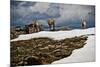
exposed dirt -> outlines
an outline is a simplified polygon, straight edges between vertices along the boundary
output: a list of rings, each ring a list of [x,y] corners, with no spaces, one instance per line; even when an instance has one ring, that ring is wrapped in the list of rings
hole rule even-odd
[[[11,42],[11,66],[18,66],[33,65],[38,65],[45,64],[49,64],[57,60],[67,57],[71,55],[73,50],[81,48],[87,43],[84,42],[88,39],[87,38],[86,36],[80,36],[78,37],[68,38],[61,40],[55,40],[48,38],[43,37],[45,38],[35,38],[28,40],[24,40]]]

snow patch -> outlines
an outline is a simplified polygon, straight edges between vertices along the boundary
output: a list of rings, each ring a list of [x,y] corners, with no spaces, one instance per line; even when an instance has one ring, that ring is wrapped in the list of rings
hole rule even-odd
[[[57,61],[55,61],[51,64],[55,64],[68,63],[72,63],[76,62],[74,63],[81,62],[91,62],[95,61],[95,36],[93,35],[91,36],[89,36],[87,41],[85,42],[87,43],[83,48],[74,50],[72,54],[71,55],[71,56],[65,58]]]
[[[12,41],[25,40],[27,40],[33,38],[46,37],[51,38],[55,40],[59,40],[67,38],[76,37],[74,36],[79,36],[87,34],[95,34],[94,28],[89,28],[87,29],[76,29],[69,31],[42,31],[37,33],[27,34],[23,35],[19,35],[19,37],[11,40]]]

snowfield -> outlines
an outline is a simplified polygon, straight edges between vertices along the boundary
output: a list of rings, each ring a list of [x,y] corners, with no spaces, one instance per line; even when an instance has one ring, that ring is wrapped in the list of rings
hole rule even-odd
[[[86,42],[87,44],[82,48],[74,50],[73,52],[69,57],[61,59],[62,60],[55,61],[51,64],[56,64],[67,63],[71,63],[84,62],[94,62],[95,60],[95,36],[89,36],[87,41]]]
[[[88,38],[89,39],[85,42],[87,43],[83,48],[74,50],[72,54],[71,55],[71,56],[64,58],[60,60],[55,61],[51,64],[56,64],[60,63],[58,64],[63,63],[70,63],[74,62],[72,63],[77,62],[91,62],[95,61],[95,35],[89,35]],[[55,40],[59,40],[67,38],[71,38],[72,37],[84,35],[91,34],[95,34],[95,28],[89,28],[87,29],[76,29],[68,31],[57,31],[53,32],[49,31],[44,31],[37,33],[28,34],[24,35],[21,35],[17,38],[10,41],[12,41],[25,40],[33,38],[46,37],[53,38]]]
[[[33,38],[46,37],[51,38],[55,40],[59,40],[67,38],[76,37],[74,36],[79,36],[87,34],[95,34],[95,30],[94,32],[95,29],[94,28],[90,28],[88,29],[76,29],[68,31],[52,31],[54,32],[50,31],[42,31],[37,33],[27,34],[21,35],[17,38],[10,40],[12,41],[25,40]]]

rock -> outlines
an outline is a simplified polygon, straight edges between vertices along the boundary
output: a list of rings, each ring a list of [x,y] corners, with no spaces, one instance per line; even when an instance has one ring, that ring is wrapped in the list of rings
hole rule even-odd
[[[55,48],[55,45],[48,45],[49,48]]]
[[[55,49],[56,48],[57,49],[62,47],[62,45],[56,45]]]
[[[38,47],[41,47],[42,45],[43,44],[38,44]]]
[[[11,64],[12,66],[16,66],[23,65],[21,66],[28,65],[36,65],[45,64],[49,64],[53,62],[54,61],[67,57],[71,55],[73,50],[81,48],[87,43],[85,43],[87,39],[87,37],[85,36],[80,36],[78,37],[68,38],[61,40],[53,40],[49,38],[34,38],[29,40],[17,41],[11,42]]]
[[[38,57],[34,56],[30,57],[27,57],[26,60],[27,64],[25,65],[40,65],[41,63]]]

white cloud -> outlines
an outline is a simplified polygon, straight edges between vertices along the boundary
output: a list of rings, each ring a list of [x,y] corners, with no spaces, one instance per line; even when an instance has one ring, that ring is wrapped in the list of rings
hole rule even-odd
[[[81,5],[67,5],[64,4],[60,5],[61,10],[60,8],[60,11],[61,17],[57,19],[58,21],[65,20],[71,20],[79,18],[79,19],[84,18],[85,18],[89,15],[87,14],[92,11],[91,8],[92,7],[87,6],[83,5],[85,6]]]
[[[47,10],[50,6],[48,5],[51,3],[42,3],[38,2],[37,4],[36,2],[36,5],[28,7],[34,12],[39,11],[37,12],[43,13],[47,11]]]

